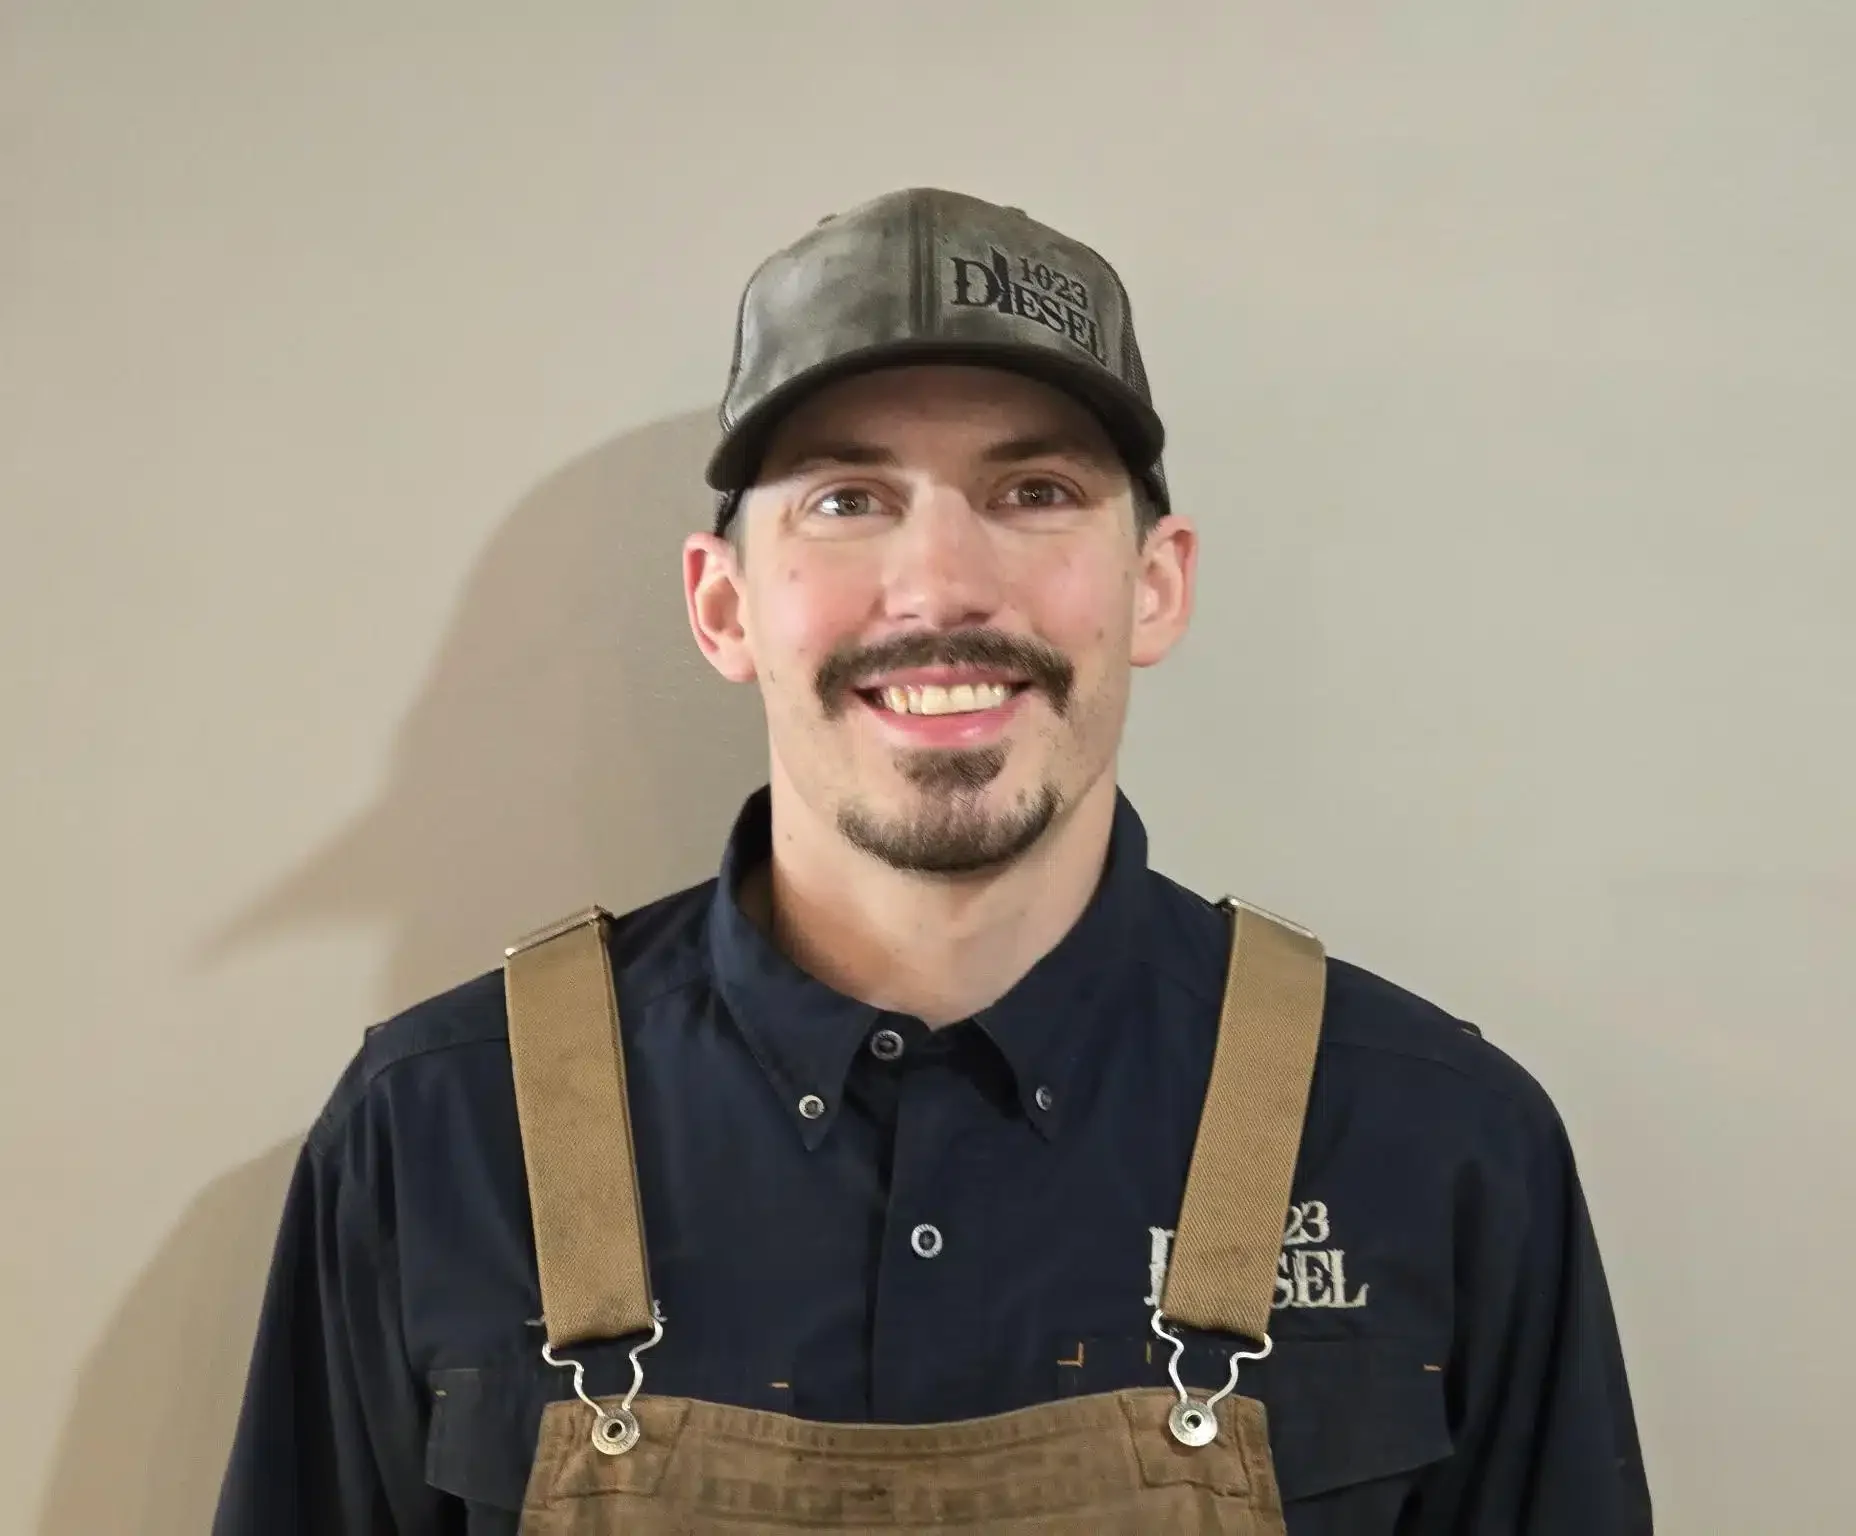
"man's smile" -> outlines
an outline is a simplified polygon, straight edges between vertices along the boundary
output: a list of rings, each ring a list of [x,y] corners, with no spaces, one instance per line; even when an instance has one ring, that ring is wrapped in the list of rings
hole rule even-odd
[[[956,748],[988,745],[1003,735],[1031,689],[1029,683],[998,681],[923,682],[888,681],[882,686],[856,690],[868,716],[894,741],[915,748]]]

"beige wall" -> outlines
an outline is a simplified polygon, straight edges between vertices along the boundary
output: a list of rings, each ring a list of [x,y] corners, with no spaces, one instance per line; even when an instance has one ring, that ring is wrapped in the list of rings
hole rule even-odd
[[[763,756],[754,704],[707,675],[682,630],[673,551],[705,510],[698,479],[739,283],[760,252],[876,190],[929,181],[1017,203],[1100,244],[1127,272],[1172,438],[1175,494],[1205,529],[1203,607],[1185,650],[1143,683],[1124,769],[1163,866],[1212,895],[1233,888],[1319,926],[1335,948],[1475,1019],[1548,1084],[1575,1133],[1614,1280],[1663,1527],[1672,1532],[1845,1529],[1856,995],[1844,953],[1856,911],[1851,476],[1856,8],[1834,3],[1300,5],[864,3],[336,6],[13,4],[0,10],[0,601],[6,1059],[0,1082],[5,1347],[0,1524],[49,1536],[202,1531],[231,1423],[280,1190],[296,1143],[367,1022],[496,962],[503,937],[594,896],[621,907],[703,875]]]

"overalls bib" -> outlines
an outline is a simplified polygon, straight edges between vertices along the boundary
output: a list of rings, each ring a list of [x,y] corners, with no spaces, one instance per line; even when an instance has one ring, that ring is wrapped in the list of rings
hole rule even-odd
[[[510,1041],[550,1362],[573,1372],[576,1395],[544,1411],[519,1536],[696,1536],[709,1532],[920,1536],[982,1531],[1007,1536],[1286,1536],[1262,1403],[1234,1394],[1240,1360],[1268,1353],[1270,1308],[1324,1001],[1325,952],[1309,933],[1227,897],[1234,928],[1215,1054],[1154,1332],[1177,1345],[1168,1321],[1236,1337],[1227,1383],[1181,1386],[1174,1353],[1173,1388],[1141,1388],[1057,1401],[981,1419],[927,1426],[822,1424],[772,1412],[648,1394],[649,1349],[666,1327],[650,1291],[605,913],[597,909],[526,939],[509,951],[505,971]],[[572,1346],[635,1334],[632,1390],[621,1398],[587,1396]]]

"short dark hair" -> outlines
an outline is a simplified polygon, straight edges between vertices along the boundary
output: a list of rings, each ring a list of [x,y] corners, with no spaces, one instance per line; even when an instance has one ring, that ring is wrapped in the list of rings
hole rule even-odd
[[[1154,493],[1145,477],[1137,475],[1131,477],[1131,491],[1137,547],[1144,546],[1146,539],[1160,520],[1167,514],[1163,505]]]

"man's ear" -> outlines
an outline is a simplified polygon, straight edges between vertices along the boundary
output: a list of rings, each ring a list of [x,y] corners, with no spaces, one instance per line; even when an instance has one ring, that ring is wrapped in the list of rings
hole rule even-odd
[[[1194,598],[1198,544],[1196,530],[1186,517],[1168,514],[1151,528],[1141,546],[1134,593],[1135,607],[1130,659],[1133,665],[1145,667],[1159,662],[1185,633],[1190,620]]]
[[[724,537],[709,533],[695,533],[686,538],[683,549],[683,575],[687,614],[695,641],[709,663],[728,681],[744,683],[757,676],[745,625],[745,579],[734,546]]]

